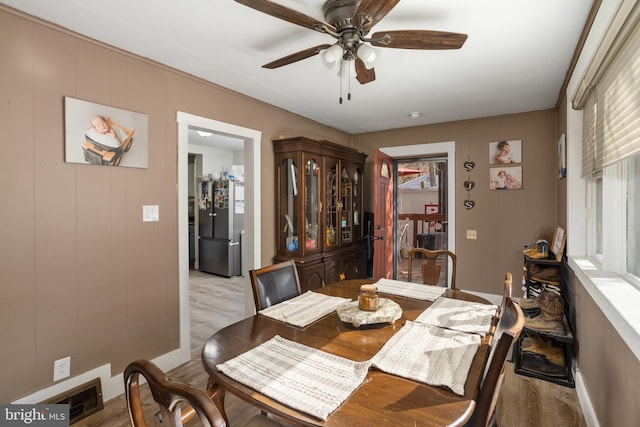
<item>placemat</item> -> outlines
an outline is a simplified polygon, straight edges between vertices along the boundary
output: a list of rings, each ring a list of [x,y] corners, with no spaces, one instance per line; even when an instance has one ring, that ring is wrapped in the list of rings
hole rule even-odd
[[[466,301],[456,299],[440,297],[429,307],[415,319],[416,322],[425,323],[444,328],[485,336],[489,331],[492,320],[496,314],[497,306],[493,305]]]
[[[371,360],[372,364],[379,369],[388,373],[435,386],[445,386],[458,395],[464,395],[464,386],[474,357],[480,344],[480,336],[438,327],[422,323],[407,321],[400,331],[393,336]]]
[[[397,295],[420,300],[434,301],[444,293],[447,288],[436,286],[421,284],[390,279],[382,278],[375,283],[379,292]]]
[[[337,306],[343,303],[352,301],[350,299],[326,295],[310,291],[298,296],[262,310],[259,313],[274,319],[279,320],[298,327],[305,327],[335,310]]]
[[[343,403],[365,379],[371,361],[356,362],[304,345],[283,338],[278,335],[268,341],[222,364],[217,365],[217,369],[233,379],[254,389],[288,406],[324,420]]]

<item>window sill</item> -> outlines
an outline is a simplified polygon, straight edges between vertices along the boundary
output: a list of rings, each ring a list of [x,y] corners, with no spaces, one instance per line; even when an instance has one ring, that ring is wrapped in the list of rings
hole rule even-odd
[[[604,272],[589,259],[569,257],[567,262],[587,291],[634,354],[640,359],[640,309],[640,290],[617,275]]]

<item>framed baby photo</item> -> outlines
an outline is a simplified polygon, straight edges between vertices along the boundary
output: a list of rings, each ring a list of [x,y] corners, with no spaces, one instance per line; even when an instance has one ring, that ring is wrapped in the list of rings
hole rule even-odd
[[[522,166],[501,166],[490,168],[490,180],[489,184],[490,190],[518,190],[523,188],[522,175]]]
[[[522,140],[503,140],[505,141],[491,142],[489,144],[489,165],[510,164],[517,164],[522,163]]]
[[[65,161],[71,163],[142,168],[148,168],[148,115],[73,98],[66,96],[64,100],[65,142]]]

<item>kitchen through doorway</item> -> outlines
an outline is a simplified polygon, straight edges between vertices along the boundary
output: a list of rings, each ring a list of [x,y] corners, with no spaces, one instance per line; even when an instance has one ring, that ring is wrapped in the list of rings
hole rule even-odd
[[[199,348],[210,335],[225,326],[244,317],[244,292],[242,266],[242,237],[244,233],[244,140],[235,137],[217,134],[211,130],[189,126],[188,163],[189,184],[188,193],[189,219],[189,287],[191,338],[191,350]]]
[[[260,146],[262,135],[259,131],[179,111],[177,112],[178,138],[177,166],[178,174],[177,192],[178,202],[178,229],[179,260],[178,265],[180,320],[180,360],[189,361],[191,356],[191,303],[189,278],[190,274],[189,233],[190,218],[189,205],[189,187],[195,176],[189,174],[189,152],[196,154],[215,145],[220,149],[237,152],[230,163],[240,163],[245,166],[244,181],[244,237],[243,241],[241,275],[236,277],[241,281],[235,286],[241,290],[244,301],[240,311],[245,316],[253,313],[254,308],[251,288],[247,272],[261,264],[261,225],[257,207],[261,205],[260,182],[261,163]],[[241,149],[219,147],[230,140]],[[191,144],[195,137],[194,133],[204,139],[199,149],[197,143]],[[220,305],[225,304],[224,298],[214,298]],[[194,252],[197,231],[194,223]],[[208,136],[200,135],[197,131],[208,132]],[[209,173],[204,165],[203,173]],[[203,165],[207,164],[203,155]],[[196,210],[193,214],[195,224]],[[217,315],[211,311],[210,316]]]

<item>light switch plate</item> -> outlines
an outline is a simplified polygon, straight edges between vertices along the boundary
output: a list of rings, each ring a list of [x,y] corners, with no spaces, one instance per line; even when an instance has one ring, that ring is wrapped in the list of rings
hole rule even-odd
[[[159,221],[159,206],[157,205],[143,205],[143,222],[155,222]]]

